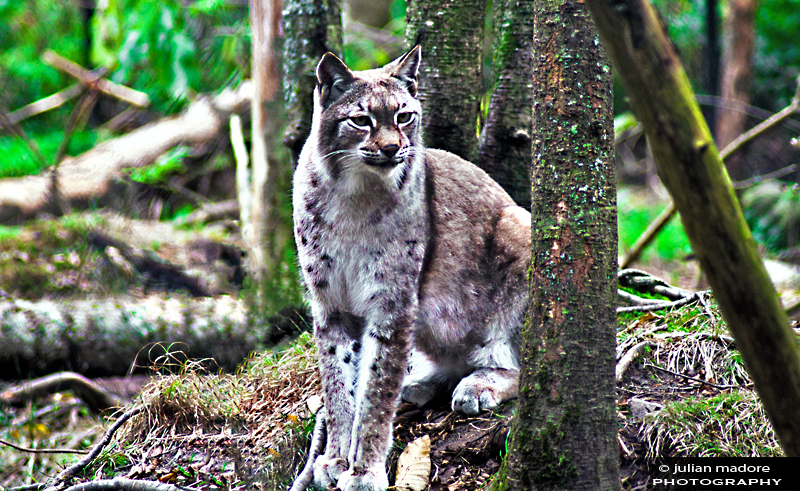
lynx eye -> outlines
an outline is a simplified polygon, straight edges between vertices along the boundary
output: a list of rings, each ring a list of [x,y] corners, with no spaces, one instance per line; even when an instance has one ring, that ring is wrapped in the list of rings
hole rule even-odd
[[[410,122],[412,118],[413,114],[412,112],[405,112],[397,114],[396,119],[398,124],[404,124]]]
[[[362,115],[360,116],[354,116],[350,117],[350,120],[357,126],[363,127],[367,127],[371,125],[371,120],[368,116],[364,116]]]

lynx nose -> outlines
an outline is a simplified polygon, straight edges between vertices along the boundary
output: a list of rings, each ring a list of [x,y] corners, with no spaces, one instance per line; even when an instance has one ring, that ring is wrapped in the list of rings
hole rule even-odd
[[[396,154],[400,148],[400,146],[396,144],[390,144],[382,147],[381,148],[381,152],[391,159],[395,157]]]

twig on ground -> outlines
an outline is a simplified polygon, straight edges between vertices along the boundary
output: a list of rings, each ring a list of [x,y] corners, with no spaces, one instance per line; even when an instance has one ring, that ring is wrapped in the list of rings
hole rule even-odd
[[[119,428],[132,417],[143,411],[144,406],[135,406],[124,413],[110,426],[101,440],[91,450],[84,458],[68,467],[59,473],[54,479],[53,484],[47,487],[45,491],[57,491],[63,489],[62,484],[67,480],[82,470],[97,458]],[[104,489],[124,489],[122,488],[101,488]],[[126,489],[135,489],[133,488],[123,488]],[[171,490],[176,488],[168,488]],[[68,489],[73,489],[74,487]]]
[[[107,479],[91,481],[74,485],[67,488],[63,491],[182,491],[184,488],[172,484],[153,481],[135,480],[118,477],[113,479]]]
[[[733,388],[744,387],[739,385],[717,385],[701,379],[683,374],[670,370],[652,364],[646,363],[643,365],[646,367],[654,368],[661,371],[690,380],[698,382],[704,385],[722,390]]]
[[[22,452],[30,453],[49,454],[61,454],[65,453],[82,454],[86,454],[89,452],[85,450],[69,449],[37,449],[22,447],[15,444],[2,439],[0,439],[0,444],[8,446]]]

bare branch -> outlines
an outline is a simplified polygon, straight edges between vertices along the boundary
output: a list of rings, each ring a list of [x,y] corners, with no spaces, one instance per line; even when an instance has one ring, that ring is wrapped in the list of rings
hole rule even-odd
[[[112,82],[106,79],[100,78],[92,72],[67,59],[60,56],[52,51],[46,51],[43,56],[44,61],[54,67],[76,78],[83,84],[91,87],[93,86],[102,92],[138,107],[147,107],[150,103],[149,98],[146,94]]]

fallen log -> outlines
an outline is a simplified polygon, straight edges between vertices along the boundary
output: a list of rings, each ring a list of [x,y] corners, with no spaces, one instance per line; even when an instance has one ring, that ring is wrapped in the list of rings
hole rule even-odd
[[[125,206],[128,196],[128,185],[123,178],[123,169],[141,167],[149,164],[162,154],[179,144],[194,144],[211,140],[221,132],[227,130],[228,120],[231,114],[240,112],[249,107],[252,89],[248,81],[234,90],[226,89],[214,97],[202,96],[190,104],[182,114],[157,121],[120,137],[105,142],[74,158],[68,158],[61,162],[58,168],[58,184],[61,201],[73,210],[108,205],[119,207]],[[49,198],[51,178],[46,172],[39,175],[0,180],[0,224],[17,224],[43,213],[58,214]]]
[[[247,301],[229,296],[197,299],[152,295],[142,298],[118,298],[64,301],[42,300],[34,302],[21,300],[0,299],[0,379],[20,379],[67,370],[91,377],[121,375],[155,366],[177,369],[187,358],[206,361],[202,364],[211,370],[236,368],[253,351],[276,345],[308,328],[308,314],[304,307],[287,307],[267,318],[252,315]]]

